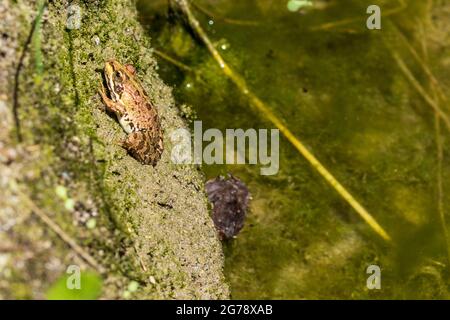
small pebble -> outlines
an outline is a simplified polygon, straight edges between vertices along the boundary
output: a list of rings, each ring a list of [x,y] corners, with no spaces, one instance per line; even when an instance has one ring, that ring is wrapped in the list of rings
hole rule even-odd
[[[100,43],[100,38],[96,35],[94,36],[93,36],[92,40],[94,44],[98,46]]]

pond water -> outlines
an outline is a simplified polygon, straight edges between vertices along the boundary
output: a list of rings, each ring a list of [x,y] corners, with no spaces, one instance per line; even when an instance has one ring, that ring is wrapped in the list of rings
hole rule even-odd
[[[376,1],[382,9],[382,30],[367,30],[367,7],[375,1],[313,0],[313,6],[293,12],[287,9],[288,0],[247,0],[243,1],[201,0],[191,9],[227,63],[247,81],[248,86],[366,208],[392,237],[390,244],[381,239],[313,168],[284,137],[280,136],[280,166],[277,175],[261,176],[258,165],[202,165],[208,179],[231,172],[247,184],[253,197],[245,226],[237,238],[223,245],[226,260],[225,272],[234,299],[333,299],[448,298],[448,256],[442,216],[448,211],[450,169],[448,165],[447,130],[443,121],[436,121],[436,115],[423,93],[438,102],[439,88],[449,84],[448,62],[442,61],[448,52],[442,51],[432,40],[440,36],[433,24],[440,5],[448,10],[443,2],[433,1],[394,1]],[[184,26],[170,18],[166,1],[140,0],[138,7],[143,25],[148,29],[154,48],[189,67],[188,72],[163,59],[159,59],[159,74],[173,88],[178,105],[186,104],[187,117],[203,121],[203,128],[243,128],[275,128],[262,114],[251,108],[247,100],[232,82],[228,80],[202,44],[193,38]],[[368,289],[368,265],[378,265],[381,270],[381,289]],[[442,143],[443,152],[440,160],[437,136]],[[434,74],[440,83],[431,81],[430,73]],[[448,115],[448,105],[438,103]],[[443,192],[439,191],[439,176],[442,181]]]

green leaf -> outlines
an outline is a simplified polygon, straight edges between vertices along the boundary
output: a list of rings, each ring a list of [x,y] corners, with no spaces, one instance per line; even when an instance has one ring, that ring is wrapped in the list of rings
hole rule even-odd
[[[287,5],[288,10],[292,12],[298,11],[300,9],[305,7],[309,7],[313,5],[311,1],[307,0],[290,0]]]

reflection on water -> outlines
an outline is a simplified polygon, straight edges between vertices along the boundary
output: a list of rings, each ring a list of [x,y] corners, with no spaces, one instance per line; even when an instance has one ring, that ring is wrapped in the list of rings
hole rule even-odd
[[[261,176],[257,166],[230,165],[202,166],[208,179],[229,172],[247,183],[253,198],[245,227],[236,239],[224,245],[227,277],[231,285],[233,298],[247,299],[258,298],[447,298],[448,271],[447,249],[440,212],[447,212],[449,199],[448,129],[442,119],[437,127],[435,106],[442,110],[443,120],[449,112],[444,93],[450,84],[448,55],[449,51],[448,25],[449,5],[439,1],[404,1],[378,1],[382,10],[382,29],[370,31],[366,29],[366,9],[373,1],[312,1],[314,6],[290,12],[286,6],[289,1],[253,0],[240,1],[198,0],[194,12],[227,62],[245,78],[251,88],[365,206],[393,238],[393,245],[384,244],[347,204],[322,179],[284,138],[280,143],[280,172],[274,176]],[[138,5],[143,21],[153,39],[153,46],[188,66],[191,70],[183,70],[161,58],[159,73],[172,87],[179,103],[191,106],[182,108],[187,116],[203,120],[203,128],[274,128],[250,108],[235,86],[226,79],[208,53],[181,25],[168,22],[166,2],[141,0]],[[381,266],[381,290],[368,290],[366,268],[373,264]],[[440,137],[443,149],[441,171],[436,137]],[[438,176],[442,180],[443,193],[439,192]]]

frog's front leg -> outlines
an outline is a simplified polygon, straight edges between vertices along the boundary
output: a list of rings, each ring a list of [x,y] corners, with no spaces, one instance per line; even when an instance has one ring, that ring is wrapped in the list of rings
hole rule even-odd
[[[115,114],[118,116],[122,116],[125,112],[125,108],[121,105],[120,104],[115,102],[107,96],[105,91],[103,87],[101,86],[98,91],[102,98],[102,99],[106,106],[106,110]]]

